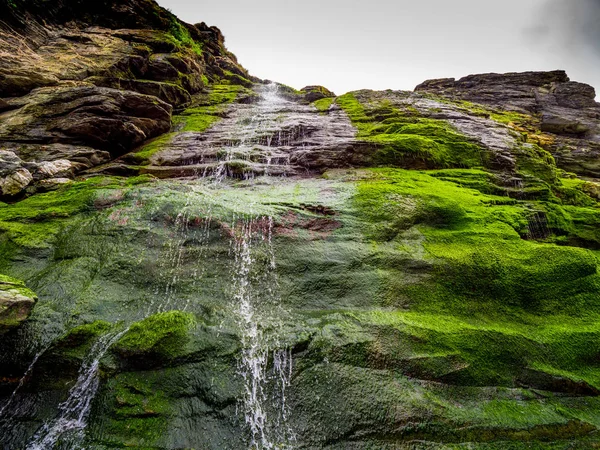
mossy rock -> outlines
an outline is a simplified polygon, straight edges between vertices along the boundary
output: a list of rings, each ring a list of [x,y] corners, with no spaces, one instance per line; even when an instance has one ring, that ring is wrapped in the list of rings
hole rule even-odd
[[[415,111],[403,111],[384,103],[366,108],[351,92],[336,98],[336,102],[346,112],[358,130],[358,138],[376,145],[376,151],[373,157],[375,164],[420,169],[430,169],[455,167],[474,168],[484,165],[486,158],[484,149],[456,131],[446,121],[422,117]]]
[[[9,330],[18,326],[28,318],[34,306],[38,299],[36,294],[31,290],[26,287],[23,281],[4,275],[0,275],[0,335]]]
[[[185,346],[189,339],[189,331],[196,326],[196,319],[193,314],[176,311],[170,311],[153,315],[132,325],[119,341],[114,344],[113,351],[122,357],[146,360],[173,360],[185,350]]]

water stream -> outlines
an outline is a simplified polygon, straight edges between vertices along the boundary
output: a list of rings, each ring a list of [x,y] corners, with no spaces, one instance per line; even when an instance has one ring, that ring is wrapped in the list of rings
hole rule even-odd
[[[282,349],[277,332],[284,314],[277,287],[276,268],[272,243],[273,221],[272,217],[259,217],[240,221],[235,228],[232,249],[235,265],[232,296],[234,301],[234,312],[240,333],[242,352],[238,364],[238,370],[244,381],[244,394],[241,407],[251,435],[251,448],[267,449],[280,448],[289,448],[294,439],[293,434],[287,423],[289,413],[285,395],[285,390],[289,384],[292,368],[291,351]],[[274,403],[269,405],[269,399]]]
[[[230,227],[230,253],[232,268],[232,283],[228,290],[233,321],[239,334],[242,348],[237,369],[243,381],[243,394],[238,407],[249,432],[249,449],[284,449],[293,447],[294,434],[288,424],[289,410],[286,401],[286,390],[290,382],[292,371],[292,353],[281,342],[279,334],[286,312],[282,306],[276,272],[275,254],[272,241],[274,225],[273,217],[252,215],[252,205],[246,205],[234,213]],[[262,156],[261,165],[265,176],[285,176],[290,158],[280,149],[295,138],[294,132],[278,130],[278,123],[290,102],[278,95],[277,85],[273,84],[259,88],[260,101],[243,110],[241,115],[234,117],[235,125],[229,127],[230,132],[219,143],[219,157],[215,170],[205,173],[191,186],[192,192],[170,226],[171,230],[161,268],[167,282],[156,293],[156,300],[149,303],[139,312],[144,317],[173,309],[187,310],[190,300],[179,300],[177,291],[181,268],[186,262],[186,243],[190,238],[191,212],[202,195],[197,195],[198,189],[205,195],[218,195],[220,189],[234,189],[228,178],[240,178],[240,174],[231,168],[234,161],[252,162],[258,145]],[[99,369],[101,360],[127,330],[118,332],[112,331],[98,338],[80,367],[77,380],[68,393],[68,398],[59,405],[55,417],[44,422],[27,444],[26,450],[48,450],[56,448],[82,449],[85,441],[85,431],[93,400],[100,384]],[[199,247],[207,246],[211,227],[212,209],[203,209],[203,219],[199,227],[195,223],[194,238]],[[0,416],[10,405],[17,392],[27,380],[42,352],[36,355],[12,395],[0,410]],[[206,262],[201,251],[196,256],[194,278],[200,284]],[[254,172],[248,172],[241,177],[254,178]],[[272,162],[277,165],[277,170],[270,170]]]
[[[92,403],[99,386],[99,368],[101,359],[115,342],[116,342],[128,331],[126,330],[104,334],[93,345],[89,354],[82,364],[76,383],[69,392],[69,398],[59,405],[57,416],[52,420],[45,423],[35,434],[27,446],[25,450],[46,450],[53,449],[60,439],[62,447],[70,449],[80,449],[85,437],[84,433]]]
[[[284,391],[289,384],[292,368],[291,352],[282,348],[277,333],[285,313],[282,306],[276,272],[275,254],[272,241],[274,221],[272,216],[247,216],[237,221],[235,216],[231,228],[233,233],[231,244],[234,262],[232,293],[234,315],[240,334],[242,349],[237,369],[244,381],[244,396],[240,405],[251,436],[250,448],[262,449],[289,448],[295,437],[286,422],[289,414]],[[280,146],[289,144],[280,131],[276,131],[277,112],[284,111],[288,102],[279,95],[277,84],[269,84],[261,92],[261,98],[252,117],[241,120],[245,125],[240,127],[240,137],[232,140],[240,143],[237,147],[227,149],[227,161],[234,155],[249,155],[254,145],[261,145],[266,156],[264,175],[269,176],[269,166],[273,160],[272,155],[280,153],[273,145]],[[218,183],[222,182],[224,170],[217,170],[215,176]],[[289,157],[276,160],[279,165],[289,166]],[[278,174],[286,175],[285,169]]]

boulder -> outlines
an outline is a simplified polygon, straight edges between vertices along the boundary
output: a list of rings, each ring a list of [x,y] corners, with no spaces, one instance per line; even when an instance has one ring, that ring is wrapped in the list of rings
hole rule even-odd
[[[17,195],[23,192],[28,185],[33,181],[33,177],[29,171],[25,168],[21,168],[0,180],[0,191],[4,197],[12,197]]]
[[[33,181],[33,177],[28,169],[24,167],[24,163],[14,152],[8,151],[0,150],[0,193],[2,197],[12,197],[20,194]]]
[[[335,97],[335,94],[326,88],[322,86],[306,86],[300,90],[300,93],[304,95],[304,99],[309,102],[313,102],[325,98],[331,98]]]
[[[36,172],[37,177],[41,179],[54,178],[69,178],[73,176],[73,164],[68,160],[57,160],[53,161],[45,161],[38,163],[36,168]]]
[[[18,326],[28,318],[37,300],[36,294],[25,286],[24,282],[4,275],[0,275],[0,335],[9,330]]]

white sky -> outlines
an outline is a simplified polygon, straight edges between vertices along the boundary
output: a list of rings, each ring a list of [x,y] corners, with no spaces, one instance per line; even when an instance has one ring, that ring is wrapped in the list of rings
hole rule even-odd
[[[572,80],[593,84],[600,93],[600,52],[594,37],[583,32],[589,28],[599,29],[600,0],[436,0],[158,0],[161,5],[169,9],[184,21],[191,23],[205,22],[220,28],[225,36],[227,46],[252,75],[281,82],[297,88],[312,84],[324,85],[338,94],[362,88],[379,89],[412,89],[427,78],[460,77],[474,73],[565,69]]]

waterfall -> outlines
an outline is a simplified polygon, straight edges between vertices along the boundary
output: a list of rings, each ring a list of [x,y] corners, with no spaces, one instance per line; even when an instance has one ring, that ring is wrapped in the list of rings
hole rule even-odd
[[[211,177],[216,185],[221,185],[226,177],[236,175],[230,167],[237,161],[252,163],[253,150],[260,149],[260,158],[263,174],[268,176],[273,162],[273,149],[277,146],[283,146],[288,145],[292,136],[278,128],[279,113],[283,112],[290,103],[279,94],[279,86],[275,83],[269,83],[259,89],[260,98],[257,103],[243,112],[237,120],[237,127],[224,140],[225,145],[220,149],[224,152],[224,157],[219,160]],[[280,154],[276,161],[280,166],[283,161],[283,167],[281,175],[285,175],[289,164],[289,157]],[[243,178],[253,178],[255,173],[251,171],[243,174]]]
[[[43,424],[27,445],[26,450],[51,450],[57,442],[61,439],[68,443],[70,449],[82,449],[81,445],[84,438],[84,433],[92,402],[99,386],[99,367],[101,359],[115,342],[128,331],[126,329],[117,333],[108,333],[100,337],[92,347],[88,356],[84,361],[79,371],[78,379],[69,392],[68,399],[59,405],[58,414],[54,419]]]
[[[285,392],[290,382],[292,370],[292,355],[290,349],[281,350],[277,330],[285,313],[282,308],[276,273],[276,265],[272,239],[274,223],[272,216],[260,216],[238,220],[235,216],[231,227],[232,235],[231,247],[234,261],[232,295],[234,315],[240,334],[242,349],[238,364],[238,371],[244,382],[244,393],[240,406],[251,437],[250,447],[260,449],[290,448],[295,436],[287,422],[289,414]],[[275,133],[276,123],[275,114],[284,109],[287,101],[278,94],[278,86],[271,82],[260,92],[261,100],[242,121],[246,126],[239,130],[239,138],[230,140],[239,143],[237,147],[228,147],[225,161],[220,162],[214,176],[214,184],[222,184],[226,175],[226,163],[232,160],[233,155],[247,155],[253,144],[266,146],[264,175],[269,176],[273,144],[280,146],[289,143],[280,130]],[[289,158],[284,162],[289,165]]]
[[[289,385],[292,368],[291,350],[279,350],[280,344],[276,331],[284,313],[278,293],[272,239],[273,217],[260,217],[242,220],[235,227],[232,242],[232,249],[234,256],[233,292],[234,312],[241,336],[242,351],[238,364],[238,370],[244,381],[244,395],[241,406],[251,437],[251,448],[266,449],[289,448],[295,437],[287,424],[289,412],[286,402],[285,389]],[[258,261],[257,253],[267,254],[266,260]],[[271,351],[273,348],[271,371],[268,370]],[[273,405],[268,404],[269,397],[274,401]]]
[[[293,363],[291,351],[280,340],[280,328],[286,313],[282,307],[276,273],[275,255],[272,241],[274,224],[273,217],[262,215],[249,217],[252,213],[252,205],[245,205],[243,218],[234,215],[231,228],[232,283],[229,294],[235,326],[239,334],[242,348],[238,361],[237,372],[243,380],[243,393],[237,409],[243,414],[250,437],[249,446],[254,449],[289,449],[296,438],[288,424],[289,412],[286,399],[286,390],[290,383]],[[180,282],[180,271],[186,262],[185,246],[192,231],[189,220],[194,220],[194,209],[203,195],[218,195],[219,190],[233,188],[226,178],[240,174],[230,171],[230,165],[240,160],[252,164],[252,152],[256,146],[261,148],[261,167],[265,176],[284,175],[290,159],[277,149],[290,143],[295,133],[278,130],[278,118],[289,102],[279,95],[277,85],[273,83],[260,88],[260,101],[244,110],[230,134],[224,141],[230,143],[219,150],[225,150],[212,173],[206,173],[194,182],[184,204],[170,224],[169,235],[165,254],[159,263],[166,280],[155,290],[156,298],[139,311],[142,318],[174,308],[185,310],[191,305],[178,299],[177,287]],[[42,424],[27,445],[26,450],[50,450],[58,444],[73,449],[83,448],[86,427],[92,403],[100,384],[99,373],[100,361],[116,341],[126,333],[126,329],[120,332],[112,332],[99,337],[80,367],[76,382],[69,392],[66,400],[59,405],[56,416]],[[202,223],[194,231],[201,247],[208,243],[213,212],[210,203],[202,212]],[[205,262],[198,260],[194,279],[201,280]],[[26,380],[39,356],[38,354],[19,383],[17,391]],[[270,173],[272,163],[279,165],[278,173]],[[11,402],[15,392],[1,411]],[[244,172],[244,178],[253,177]]]

